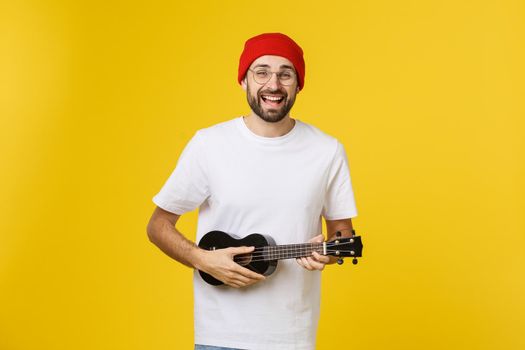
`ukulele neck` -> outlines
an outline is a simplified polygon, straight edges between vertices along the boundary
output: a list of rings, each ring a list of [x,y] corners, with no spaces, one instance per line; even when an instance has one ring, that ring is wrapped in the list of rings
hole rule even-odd
[[[277,260],[288,259],[311,256],[314,251],[322,255],[326,255],[325,243],[305,243],[301,244],[293,244],[270,246],[265,247],[263,251],[263,255],[265,260]]]

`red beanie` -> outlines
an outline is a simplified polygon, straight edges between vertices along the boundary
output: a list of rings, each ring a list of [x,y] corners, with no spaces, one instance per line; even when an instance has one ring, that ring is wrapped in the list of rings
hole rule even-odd
[[[303,52],[300,46],[289,37],[280,33],[264,33],[251,38],[246,41],[243,52],[240,57],[238,72],[238,82],[241,83],[248,69],[254,60],[261,56],[268,55],[274,55],[286,58],[291,61],[294,66],[298,76],[298,85],[300,90],[304,87],[305,63],[303,57]]]

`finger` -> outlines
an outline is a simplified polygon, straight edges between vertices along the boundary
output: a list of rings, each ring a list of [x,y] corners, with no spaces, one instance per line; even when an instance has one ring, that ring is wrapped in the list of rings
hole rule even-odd
[[[223,282],[228,285],[233,287],[238,288],[242,287],[245,284],[239,278],[238,280],[238,275],[233,272],[229,271],[227,279],[226,277]]]
[[[320,243],[324,241],[324,237],[323,234],[320,234],[310,239],[309,242],[316,242]]]
[[[229,282],[231,283],[230,284],[236,288],[241,288],[245,286],[245,283],[239,282],[241,281],[234,280]]]
[[[245,287],[251,285],[260,281],[260,279],[255,279],[249,278],[239,274],[234,274],[236,275],[232,276],[231,281],[235,283],[237,285],[241,287]],[[264,275],[260,275],[264,280],[265,276]]]
[[[301,259],[300,258],[296,258],[296,262],[302,267],[305,268],[305,267]]]
[[[315,261],[313,258],[309,257],[308,256],[307,260],[311,267],[316,270],[323,270],[325,266],[325,264]]]
[[[238,285],[239,283],[242,287],[246,287],[254,284],[260,281],[256,280],[249,280],[248,282],[244,282],[238,281]]]
[[[232,276],[232,281],[234,281],[239,284],[244,285],[248,284],[253,283],[254,280],[246,277],[242,275],[238,274],[236,274],[233,278]]]
[[[237,282],[235,281],[228,281],[224,283],[231,287],[235,288],[239,288],[243,287]]]
[[[310,263],[307,258],[303,257],[300,258],[302,262],[304,267],[309,270],[313,270],[313,268],[310,264]]]
[[[240,247],[234,247],[226,248],[228,251],[232,256],[242,254],[246,254],[252,252],[255,248],[254,246],[246,247],[248,246],[244,246]]]
[[[322,255],[314,251],[312,255],[313,255],[314,260],[315,260],[321,263],[326,264],[330,262],[330,258],[328,256]]]
[[[257,280],[257,281],[266,279],[265,278],[265,276],[261,274],[259,274],[246,268],[239,265],[236,265],[233,270],[234,271],[247,278]]]

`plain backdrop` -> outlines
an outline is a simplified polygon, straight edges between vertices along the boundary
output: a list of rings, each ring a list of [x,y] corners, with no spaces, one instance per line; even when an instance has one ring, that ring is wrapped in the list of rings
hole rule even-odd
[[[197,129],[249,113],[245,95],[235,79],[238,61],[245,39],[263,32],[283,32],[294,38],[305,50],[306,84],[292,111],[292,117],[315,125],[342,141],[348,153],[359,214],[354,223],[366,246],[359,265],[330,266],[323,272],[322,311],[318,335],[318,349],[404,350],[415,349],[525,349],[525,157],[525,5],[524,1],[408,0],[299,1],[263,2],[233,1],[26,1],[1,1],[0,16],[0,350],[53,349],[191,349],[193,344],[192,271],[169,259],[147,240],[145,228],[154,206],[151,200],[174,168],[181,150]],[[179,227],[189,238],[195,238],[196,212],[183,216]]]

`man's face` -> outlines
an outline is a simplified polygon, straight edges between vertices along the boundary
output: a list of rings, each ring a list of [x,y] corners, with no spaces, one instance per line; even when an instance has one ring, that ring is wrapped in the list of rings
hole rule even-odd
[[[247,91],[247,99],[252,111],[265,121],[274,123],[278,122],[288,115],[295,101],[295,97],[299,90],[295,70],[292,63],[287,59],[280,56],[266,55],[258,58],[252,63],[242,83],[243,88]],[[272,74],[269,80],[263,84],[258,83],[255,78],[256,72],[262,69],[272,72],[286,72],[291,70],[294,76],[290,85],[284,85],[279,81],[278,74]]]

